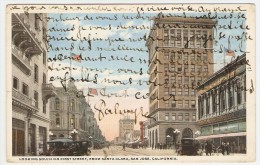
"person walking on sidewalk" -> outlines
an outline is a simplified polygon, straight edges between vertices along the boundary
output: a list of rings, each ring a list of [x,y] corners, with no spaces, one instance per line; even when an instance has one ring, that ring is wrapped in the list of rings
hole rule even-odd
[[[123,143],[123,148],[121,149],[125,151],[125,143]]]
[[[227,142],[226,146],[225,150],[226,148],[226,152],[228,156],[230,153],[231,148],[229,144],[229,142]]]
[[[212,144],[208,141],[207,140],[205,148],[206,152],[207,157],[209,154],[211,157],[212,149]]]
[[[221,146],[220,146],[222,154],[223,155],[225,155],[226,146],[224,142],[222,142]]]

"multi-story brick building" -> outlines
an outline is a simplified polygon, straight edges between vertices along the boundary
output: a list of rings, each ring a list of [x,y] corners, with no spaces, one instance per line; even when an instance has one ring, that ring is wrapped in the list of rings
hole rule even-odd
[[[158,16],[154,20],[146,45],[149,51],[149,58],[150,62],[149,69],[150,79],[149,92],[150,94],[149,109],[151,119],[148,127],[149,131],[149,139],[150,145],[155,145],[159,143],[163,143],[172,146],[179,139],[185,137],[193,137],[195,132],[198,128],[196,124],[196,93],[195,88],[198,82],[204,80],[213,73],[213,27],[216,23],[209,19],[182,18],[178,17],[167,17]]]
[[[124,118],[119,120],[119,137],[120,141],[124,142],[128,141],[132,141],[133,140],[134,128],[134,119],[130,119],[130,117],[128,116],[124,116]]]
[[[12,40],[11,46],[12,45],[12,100],[12,155],[37,155],[45,150],[46,150],[46,142],[48,138],[49,125],[50,119],[49,121],[48,99],[56,94],[52,85],[53,84],[47,84],[47,69],[48,71],[46,52],[46,37],[47,25],[46,14],[20,13],[11,14],[12,28],[11,34]]]
[[[50,126],[51,138],[55,139],[56,138],[70,138],[73,136],[72,132],[74,129],[78,131],[77,132],[75,139],[81,140],[83,139],[87,140],[87,139],[95,141],[95,140],[100,142],[105,140],[104,135],[103,137],[102,132],[97,124],[97,122],[93,112],[90,106],[86,101],[85,97],[80,97],[80,90],[79,92],[73,82],[69,85],[66,92],[63,87],[56,87],[57,96],[50,99],[50,116],[51,124]]]
[[[220,146],[221,142],[229,143],[231,147],[231,152],[246,152],[246,92],[250,90],[250,87],[246,87],[246,55],[243,55],[218,71],[200,84],[197,89],[198,101],[198,108],[197,112],[198,118],[198,124],[200,127],[200,136],[196,138],[202,140],[207,140],[212,141],[215,146]]]

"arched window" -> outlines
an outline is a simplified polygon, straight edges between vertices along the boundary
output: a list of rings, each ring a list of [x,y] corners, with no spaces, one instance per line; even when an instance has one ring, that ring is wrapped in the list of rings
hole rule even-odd
[[[55,100],[55,108],[56,110],[60,110],[60,100],[61,99],[57,98]]]
[[[213,90],[212,93],[212,103],[213,109],[213,113],[216,113],[217,111],[218,100],[217,95],[217,90]]]
[[[72,99],[71,106],[71,110],[74,111],[75,111],[75,99]]]
[[[232,81],[230,84],[229,91],[228,95],[229,93],[229,108],[232,108],[234,104],[234,85]]]
[[[202,95],[201,100],[201,114],[200,112],[202,118],[204,114],[204,97]]]
[[[237,94],[237,105],[240,105],[242,102],[242,98],[241,87],[241,83],[239,79],[237,82],[236,88]]]
[[[206,100],[206,114],[209,114],[210,110],[210,94],[206,94],[205,98]]]
[[[60,125],[60,115],[58,114],[56,114],[56,127],[58,127],[59,129]]]
[[[167,128],[166,133],[165,131],[165,136],[167,145],[173,145],[173,142],[174,144],[176,137],[175,139],[174,129],[172,128]]]
[[[221,95],[221,111],[224,111],[226,108],[226,86],[223,86],[221,92],[220,97]]]
[[[246,89],[247,91],[246,84],[246,74],[244,77],[244,102],[246,102]]]

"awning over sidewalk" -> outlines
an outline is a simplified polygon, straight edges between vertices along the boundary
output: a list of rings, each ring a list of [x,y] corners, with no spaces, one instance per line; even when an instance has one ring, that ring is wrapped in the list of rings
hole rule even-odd
[[[238,133],[221,134],[214,135],[204,136],[200,136],[194,139],[199,140],[203,140],[217,138],[227,137],[231,137],[235,136],[233,137],[238,136],[246,136],[246,132],[240,132]]]

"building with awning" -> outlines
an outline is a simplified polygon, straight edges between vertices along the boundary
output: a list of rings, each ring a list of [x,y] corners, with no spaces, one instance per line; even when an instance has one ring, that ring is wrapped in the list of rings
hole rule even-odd
[[[250,87],[246,87],[246,56],[244,55],[239,56],[231,62],[204,81],[197,87],[198,104],[197,115],[197,122],[200,128],[200,133],[198,133],[196,139],[204,141],[211,141],[217,148],[222,142],[229,143],[231,147],[231,152],[235,152],[246,153],[246,141],[247,137],[246,126],[246,93],[250,91]]]

